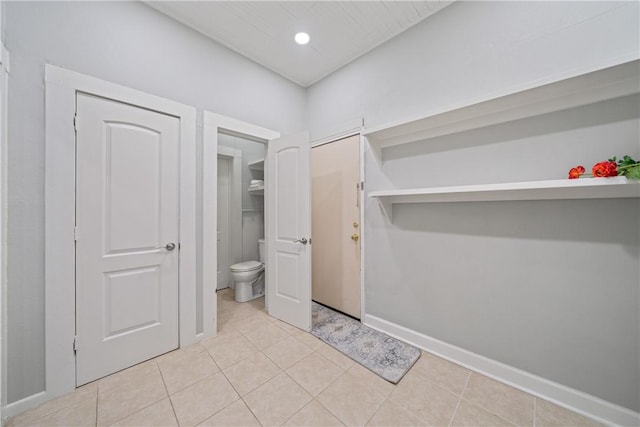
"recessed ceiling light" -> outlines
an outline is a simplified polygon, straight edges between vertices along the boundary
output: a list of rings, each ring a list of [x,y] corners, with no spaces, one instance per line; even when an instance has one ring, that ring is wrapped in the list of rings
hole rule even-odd
[[[300,32],[296,34],[294,38],[297,44],[303,45],[307,44],[310,40],[310,38],[308,34],[304,32]]]

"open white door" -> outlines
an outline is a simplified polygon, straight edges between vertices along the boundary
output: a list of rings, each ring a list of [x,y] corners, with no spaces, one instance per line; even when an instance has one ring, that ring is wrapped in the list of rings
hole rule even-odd
[[[267,255],[266,261],[267,281],[267,307],[270,315],[308,332],[311,328],[311,235],[310,186],[310,148],[308,132],[280,137],[269,141],[267,150],[265,182],[266,195],[266,228],[265,232]]]

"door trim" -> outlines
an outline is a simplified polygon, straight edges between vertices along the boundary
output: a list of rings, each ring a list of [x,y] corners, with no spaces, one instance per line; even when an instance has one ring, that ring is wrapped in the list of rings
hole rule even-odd
[[[231,258],[231,265],[242,261],[242,172],[242,150],[219,146],[218,149],[218,157],[230,159],[231,168],[230,199],[229,213],[231,218],[231,229],[229,246]],[[216,183],[216,195],[217,193],[217,181]]]
[[[217,290],[217,242],[215,237],[217,232],[217,167],[218,145],[218,132],[236,136],[240,136],[254,141],[266,143],[271,139],[279,137],[280,133],[272,130],[208,111],[203,112],[203,173],[202,192],[202,259],[210,261],[201,263],[201,274],[203,283],[211,284]],[[209,308],[211,310],[208,318],[213,320],[213,330],[211,335],[215,336],[217,332],[217,300],[213,293]]]
[[[179,229],[180,241],[179,278],[179,341],[182,348],[211,333],[212,325],[205,323],[198,329],[197,314],[201,303],[202,319],[211,319],[207,309],[207,292],[203,292],[202,301],[197,301],[195,235],[196,215],[195,178],[196,160],[195,146],[196,124],[196,108],[47,64],[45,69],[45,318],[45,390],[34,399],[28,399],[25,405],[32,406],[75,389],[75,356],[72,348],[75,334],[75,248],[74,239],[75,217],[75,138],[73,122],[77,92],[83,92],[126,103],[177,117],[180,121],[180,176]]]

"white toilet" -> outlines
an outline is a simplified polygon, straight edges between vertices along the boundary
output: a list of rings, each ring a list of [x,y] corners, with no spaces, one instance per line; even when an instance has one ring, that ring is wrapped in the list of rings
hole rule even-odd
[[[259,257],[260,261],[247,261],[235,264],[230,267],[232,277],[235,283],[235,300],[238,302],[245,302],[264,296],[264,272],[265,268],[264,261],[264,239],[258,239]]]

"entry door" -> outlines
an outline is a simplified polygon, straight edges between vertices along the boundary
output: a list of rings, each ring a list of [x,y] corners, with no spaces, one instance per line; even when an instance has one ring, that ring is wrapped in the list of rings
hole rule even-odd
[[[231,220],[230,216],[231,190],[231,159],[219,156],[217,165],[218,169],[217,177],[218,181],[217,203],[217,247],[218,251],[217,260],[217,289],[227,288],[230,283],[231,249],[230,246],[230,240]]]
[[[314,247],[312,261],[312,294],[313,300],[336,309],[359,319],[361,317],[360,248],[360,136],[356,135],[341,140],[311,148],[312,206],[312,232],[314,236]]]
[[[174,349],[178,347],[178,300],[179,122],[177,118],[114,101],[82,94],[77,94],[76,281],[76,385],[81,385]]]
[[[311,250],[310,179],[309,161],[310,151],[308,132],[278,138],[269,141],[267,148],[265,188],[266,188],[265,201],[267,207],[266,232],[267,258],[266,262],[267,276],[267,303],[269,314],[306,331],[311,330]]]

